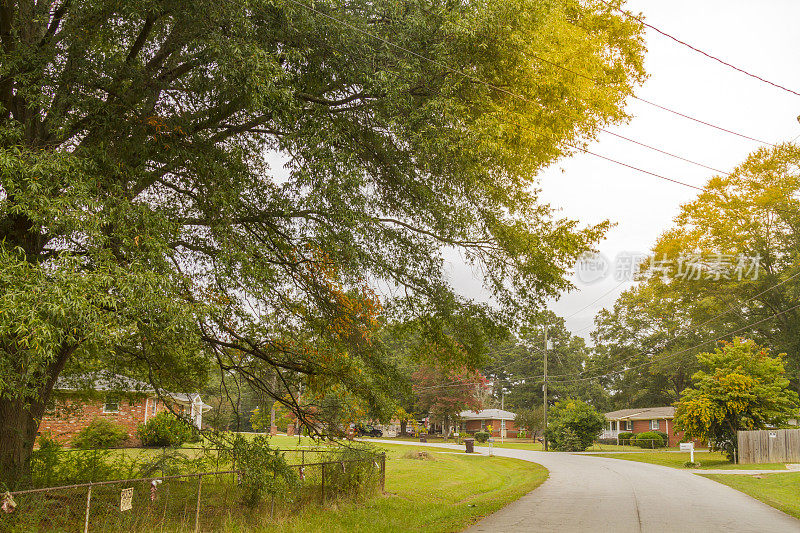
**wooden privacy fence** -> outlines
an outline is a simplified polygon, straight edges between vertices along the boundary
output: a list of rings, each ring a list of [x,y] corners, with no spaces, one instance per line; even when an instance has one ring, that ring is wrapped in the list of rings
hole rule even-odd
[[[738,445],[738,463],[743,464],[800,462],[800,429],[784,429],[782,430],[737,431]]]

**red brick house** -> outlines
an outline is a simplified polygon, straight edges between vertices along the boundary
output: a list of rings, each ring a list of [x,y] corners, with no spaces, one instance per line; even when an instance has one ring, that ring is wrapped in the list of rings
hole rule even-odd
[[[619,433],[630,432],[637,434],[649,431],[660,431],[666,433],[669,437],[669,447],[675,446],[684,439],[684,431],[675,431],[674,426],[675,407],[670,406],[661,407],[626,409],[605,413],[607,424],[600,438],[616,438]]]
[[[495,437],[500,437],[502,429],[505,429],[505,437],[517,437],[518,431],[514,421],[516,417],[515,413],[499,409],[486,409],[479,412],[471,411],[462,411],[459,415],[461,420],[460,425],[460,432],[470,434],[480,431],[485,431],[489,425],[492,429],[491,433]]]
[[[134,436],[139,425],[158,413],[167,410],[164,399],[168,401],[174,412],[189,419],[195,427],[202,428],[202,415],[212,407],[202,402],[199,394],[172,393],[162,392],[162,399],[157,395],[154,389],[144,382],[120,376],[94,378],[87,393],[84,385],[78,386],[60,380],[54,389],[53,395],[39,426],[39,432],[50,432],[57,441],[67,442],[96,418],[105,418],[123,427],[130,437]]]

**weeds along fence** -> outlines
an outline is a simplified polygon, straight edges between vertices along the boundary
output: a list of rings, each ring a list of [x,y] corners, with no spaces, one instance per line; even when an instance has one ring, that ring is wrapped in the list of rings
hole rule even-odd
[[[310,461],[288,465],[294,475],[291,481],[267,483],[254,497],[254,488],[247,476],[270,475],[266,472],[246,474],[240,470],[231,470],[85,483],[11,492],[0,495],[0,531],[9,532],[50,531],[147,532],[156,530],[179,531],[215,531],[229,527],[258,526],[294,513],[307,506],[324,504],[328,500],[368,495],[384,488],[386,469],[386,454],[373,454],[356,458],[322,462],[315,459],[327,452],[318,451],[313,457],[310,451],[298,454]]]
[[[156,476],[160,477],[238,469],[236,449],[226,448],[189,446],[155,448],[133,447],[96,449],[60,448],[53,450],[36,450],[32,461],[33,485],[25,488],[34,488],[76,484],[109,480],[140,478]],[[341,454],[341,449],[309,447],[305,448],[280,450],[288,463],[302,465],[309,463],[325,461],[327,457]]]

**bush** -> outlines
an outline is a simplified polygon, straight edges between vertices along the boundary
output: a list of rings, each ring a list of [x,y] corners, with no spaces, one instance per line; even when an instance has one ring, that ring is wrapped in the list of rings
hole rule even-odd
[[[620,434],[619,432],[617,439],[619,444],[632,444],[632,440],[635,436],[635,434],[631,432],[621,432]]]
[[[606,422],[604,416],[593,407],[579,400],[571,399],[566,399],[556,403],[551,410],[551,424],[546,432],[545,436],[552,445],[553,449],[561,451],[583,451],[591,445],[602,430]]]
[[[255,507],[267,496],[289,496],[300,481],[296,471],[289,466],[280,450],[269,447],[268,437],[258,436],[251,440],[237,435],[231,446],[230,451],[235,459],[235,467],[243,473],[239,486],[241,493],[242,503],[249,507]]]
[[[490,432],[484,431],[479,431],[473,434],[476,441],[480,443],[486,443],[491,436]]]
[[[144,446],[162,447],[171,446],[179,446],[193,438],[194,433],[193,429],[186,422],[179,419],[170,412],[161,412],[151,418],[144,424],[140,424],[137,430],[137,435]]]
[[[656,431],[654,432],[660,436],[661,436],[664,446],[669,446],[669,436],[667,433],[660,431]]]
[[[645,448],[652,449],[664,447],[664,440],[659,433],[652,431],[637,434],[633,444],[641,448]]]
[[[89,425],[83,429],[76,435],[71,444],[74,448],[85,449],[103,449],[117,447],[128,438],[127,432],[120,426],[106,419],[100,418],[96,418],[91,421]]]
[[[325,460],[334,462],[342,461],[338,464],[329,464],[324,466],[325,474],[326,492],[330,491],[330,494],[336,494],[352,496],[374,490],[378,487],[380,476],[380,471],[376,464],[376,450],[368,446],[361,447],[348,445],[340,447],[334,451],[325,454]]]
[[[62,452],[62,447],[58,442],[54,440],[49,432],[45,432],[40,435],[38,440],[39,444],[39,448],[33,451],[31,457],[31,475],[34,482],[35,486],[50,486],[55,485],[58,478],[59,456]]]
[[[558,451],[572,452],[583,451],[589,446],[582,442],[581,438],[576,431],[569,427],[564,427],[559,438],[554,443],[554,449]]]
[[[617,439],[615,438],[600,438],[596,440],[599,444],[606,445],[616,445],[617,443]]]

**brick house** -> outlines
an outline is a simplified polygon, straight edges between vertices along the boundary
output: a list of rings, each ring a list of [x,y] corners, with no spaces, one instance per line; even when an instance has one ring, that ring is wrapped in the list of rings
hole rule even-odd
[[[175,413],[190,420],[195,427],[202,428],[202,415],[212,407],[202,402],[199,394],[174,393],[162,392],[161,399],[149,384],[120,376],[110,376],[93,379],[88,393],[85,386],[77,386],[61,380],[54,387],[53,395],[39,426],[39,432],[50,432],[58,442],[68,442],[79,432],[97,418],[104,418],[124,428],[130,437],[134,437],[139,424],[146,423],[148,419],[162,411],[166,411],[165,398]]]
[[[493,427],[491,432],[494,437],[500,437],[502,429],[505,429],[505,437],[517,437],[518,431],[514,421],[516,417],[515,413],[499,409],[486,409],[478,412],[472,411],[462,411],[459,415],[461,420],[460,425],[460,432],[470,434],[480,431],[484,431],[489,426]]]
[[[637,434],[649,431],[660,431],[666,433],[669,437],[668,447],[675,446],[684,439],[684,431],[675,431],[674,426],[675,407],[670,406],[662,407],[626,409],[605,413],[607,423],[600,438],[617,438],[619,433],[630,432]]]

